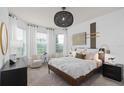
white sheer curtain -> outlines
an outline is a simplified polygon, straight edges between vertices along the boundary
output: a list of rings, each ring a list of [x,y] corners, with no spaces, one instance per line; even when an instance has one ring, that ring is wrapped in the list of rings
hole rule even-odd
[[[55,57],[56,49],[55,51],[56,47],[56,38],[55,31],[53,30],[48,30],[48,53],[49,57]]]
[[[10,17],[10,39],[11,37],[10,42],[11,47],[13,47],[14,50],[14,48],[15,46],[16,48],[16,42],[15,44],[16,40],[15,42],[16,35],[15,33],[17,29],[16,29],[19,25],[19,27],[24,29],[26,32],[26,54],[28,58],[30,58],[34,55],[37,55],[37,49],[36,38],[36,34],[38,30],[38,29],[44,31],[45,32],[47,32],[48,39],[47,52],[50,58],[51,57],[56,57],[56,36],[58,32],[59,34],[59,32],[63,34],[64,34],[64,41],[63,52],[63,56],[67,55],[67,51],[68,47],[67,45],[68,41],[68,35],[67,30],[62,30],[46,29],[44,30],[43,28],[41,29],[38,28],[41,28],[34,25],[28,25],[27,27],[27,24],[19,20],[18,21],[16,17]],[[12,53],[11,51],[15,51],[13,50],[11,48],[10,51],[10,53]]]
[[[10,33],[10,36],[9,34],[10,38],[10,54],[13,54],[11,55],[15,54],[17,58],[18,57],[26,56],[26,51],[25,53],[26,45],[26,33],[27,27],[26,23],[25,23],[22,21],[16,18],[16,16],[10,15],[9,18],[9,25],[10,23],[9,27],[10,31],[9,29]]]
[[[67,47],[68,39],[68,35],[67,30],[63,30],[59,29],[61,30],[58,29],[56,30],[55,30],[54,34],[55,42],[54,40],[55,44],[54,42],[55,47],[54,45],[55,51],[55,57],[59,57],[66,56],[68,51],[67,52],[68,45]],[[60,52],[57,53],[56,50],[56,36],[59,35],[60,34],[64,35],[64,41],[63,48],[63,52],[58,53]]]
[[[10,30],[10,53],[14,53],[15,52],[16,54],[16,48],[15,50],[16,46],[16,42],[15,44],[16,40],[16,34],[17,22],[17,18],[15,16],[11,16],[10,18],[9,16],[9,20],[10,28],[9,26]],[[15,47],[15,48],[14,49],[14,47]]]
[[[67,45],[68,41],[68,34],[67,30],[65,30],[63,31],[64,35],[64,41],[63,52],[63,56],[67,56],[68,52],[68,43]]]
[[[36,37],[36,33],[38,29],[38,27],[36,26],[28,25],[27,36],[27,54],[28,58],[32,57],[32,56],[37,54],[37,50]]]

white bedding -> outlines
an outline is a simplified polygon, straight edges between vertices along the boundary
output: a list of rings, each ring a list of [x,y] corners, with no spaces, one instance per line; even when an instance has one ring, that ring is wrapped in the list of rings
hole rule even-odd
[[[100,63],[99,63],[94,60],[85,60],[72,57],[64,57],[60,58],[54,58],[50,60],[48,64],[49,64],[64,72],[69,75],[76,79],[77,78],[81,77],[79,76],[84,76],[90,72],[94,69],[98,67],[98,65],[102,64]]]

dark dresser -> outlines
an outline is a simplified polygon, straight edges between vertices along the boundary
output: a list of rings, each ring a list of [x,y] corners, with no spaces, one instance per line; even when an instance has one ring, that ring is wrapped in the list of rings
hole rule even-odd
[[[123,65],[121,64],[114,65],[110,64],[103,64],[103,76],[113,79],[118,81],[122,81],[123,77]]]
[[[0,85],[3,86],[26,86],[27,84],[27,60],[23,58],[21,59],[19,59],[14,65],[10,65],[9,62],[6,63],[0,71]]]

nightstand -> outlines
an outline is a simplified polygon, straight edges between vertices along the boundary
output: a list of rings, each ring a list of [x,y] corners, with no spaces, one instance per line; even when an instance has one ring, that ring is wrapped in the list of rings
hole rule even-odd
[[[107,64],[109,63],[105,64],[104,62],[103,67],[103,76],[113,79],[118,81],[122,81],[123,77],[123,65],[121,64],[114,64],[116,65],[112,64]]]

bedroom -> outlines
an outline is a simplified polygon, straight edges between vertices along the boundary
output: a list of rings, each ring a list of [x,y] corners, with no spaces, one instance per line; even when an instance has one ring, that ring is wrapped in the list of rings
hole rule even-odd
[[[4,85],[11,81],[11,83],[15,82],[15,85],[22,84],[30,86],[62,86],[77,85],[77,82],[82,84],[78,85],[87,86],[123,86],[124,84],[122,76],[124,76],[122,69],[123,61],[123,49],[124,45],[123,42],[124,18],[124,8],[122,7],[73,7],[31,7],[33,8],[27,7],[21,7],[23,8],[15,7],[0,7],[0,18],[1,28],[2,30],[2,22],[5,28],[7,28],[8,34],[6,36],[6,31],[0,30],[1,31],[0,40],[0,63],[1,73],[13,69],[18,68],[18,64],[21,70],[20,73],[22,74],[18,74],[18,69],[16,72],[17,76],[20,76],[22,81],[18,82],[17,77],[4,78],[4,74],[0,74],[0,83]],[[54,18],[56,13],[61,11],[67,11],[71,13],[73,17],[73,21],[71,18],[69,22],[72,20],[72,24],[67,27],[61,27],[56,25]],[[89,73],[92,72],[96,72],[95,69],[99,63],[101,65],[97,68],[103,67],[100,69],[100,73]],[[2,33],[4,33],[5,37],[8,36],[8,41],[3,39]],[[83,54],[78,56],[78,58],[74,58],[76,54]],[[88,58],[86,59],[78,59],[83,56]],[[58,70],[51,66],[56,66],[57,64]],[[7,67],[11,61],[11,67]],[[101,52],[102,58],[98,59],[100,55]],[[24,60],[27,64],[22,64]],[[83,77],[80,79],[75,79],[75,78]],[[7,53],[5,48],[8,47]],[[100,61],[97,65],[96,61]],[[79,68],[75,68],[76,64]],[[1,41],[3,42],[6,41],[2,45]],[[62,76],[57,76],[61,73]],[[16,78],[17,80],[13,81],[14,78]],[[67,18],[63,18],[64,21]],[[87,57],[88,53],[90,57]],[[13,63],[16,59],[17,63],[15,62]],[[14,73],[10,73],[11,76]],[[6,46],[6,42],[8,43],[7,46]],[[113,75],[108,75],[108,73],[111,74]],[[9,82],[4,82],[4,80],[7,81]],[[70,65],[67,63],[70,62]],[[66,78],[65,80],[62,78]],[[113,71],[110,70],[113,69]]]

